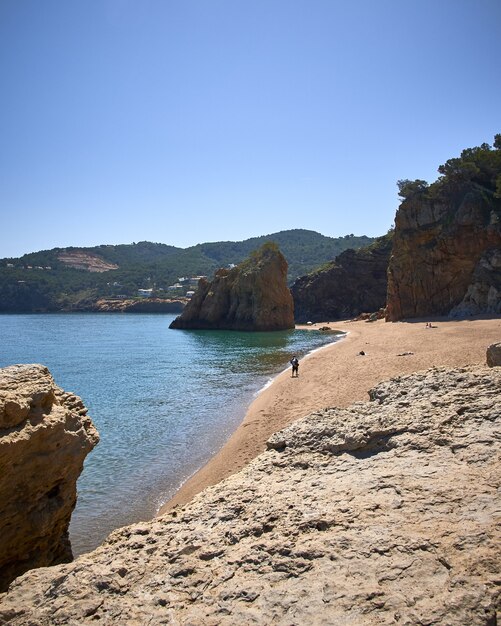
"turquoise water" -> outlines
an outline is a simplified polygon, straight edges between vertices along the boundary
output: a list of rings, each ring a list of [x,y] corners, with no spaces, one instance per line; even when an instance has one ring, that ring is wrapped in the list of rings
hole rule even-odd
[[[0,366],[22,363],[42,363],[48,367],[58,385],[81,396],[101,436],[101,442],[87,458],[78,485],[78,503],[72,518],[70,533],[74,552],[78,554],[96,547],[114,528],[152,517],[162,503],[169,499],[186,479],[199,468],[221,447],[238,425],[256,394],[274,375],[286,368],[293,353],[301,355],[332,341],[334,337],[311,331],[290,331],[267,333],[251,333],[224,331],[185,331],[168,329],[174,315],[122,314],[34,314],[30,315],[0,315]]]

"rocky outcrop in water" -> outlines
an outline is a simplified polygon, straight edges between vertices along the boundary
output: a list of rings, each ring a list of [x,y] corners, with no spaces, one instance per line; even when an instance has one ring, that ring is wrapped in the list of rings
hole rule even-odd
[[[372,401],[343,409],[326,409],[302,419],[269,439],[268,450],[238,474],[205,491],[184,508],[158,519],[115,531],[103,546],[67,565],[31,571],[15,582],[0,603],[0,618],[15,626],[79,624],[200,624],[218,626],[241,624],[354,624],[358,625],[431,624],[494,626],[500,605],[499,578],[501,547],[499,520],[500,454],[499,395],[501,387],[501,369],[481,366],[449,370],[434,369],[379,384],[370,394]]]
[[[339,255],[334,262],[308,275],[299,278],[293,285],[291,289],[293,295],[295,318],[297,322],[320,321],[352,318],[364,312],[373,312],[385,306],[387,286],[387,269],[392,247],[392,232],[387,235],[379,238],[370,246],[356,250],[348,250]]]
[[[388,273],[387,319],[391,321],[433,315],[450,315],[454,317],[465,317],[482,313],[494,314],[501,313],[501,135],[497,135],[494,150],[487,144],[463,151],[460,158],[451,159],[438,170],[443,176],[430,186],[423,181],[403,181],[401,193],[405,198],[396,213],[394,242]]]
[[[98,435],[80,398],[57,387],[47,369],[40,365],[17,365],[0,369],[0,589],[4,590],[15,577],[32,568],[61,563],[73,559],[68,533],[70,518],[76,502],[76,481],[81,472],[85,456],[98,443]]]
[[[287,262],[275,244],[266,243],[247,260],[232,269],[219,269],[212,281],[200,280],[197,291],[185,308],[182,314],[171,323],[170,327],[180,329],[219,329],[265,331],[281,330],[294,328],[293,300],[287,285]]]

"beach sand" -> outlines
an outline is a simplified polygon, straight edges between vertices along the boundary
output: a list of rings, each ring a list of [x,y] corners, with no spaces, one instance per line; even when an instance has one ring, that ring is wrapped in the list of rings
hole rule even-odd
[[[299,378],[292,378],[290,370],[282,373],[253,402],[241,424],[221,450],[202,468],[185,483],[171,500],[161,507],[159,515],[174,507],[189,502],[197,493],[238,471],[264,450],[269,436],[299,418],[317,410],[333,406],[344,407],[358,401],[368,401],[368,390],[383,380],[436,366],[454,367],[485,362],[487,345],[501,341],[501,317],[455,321],[445,318],[432,318],[434,328],[426,328],[426,320],[386,323],[382,320],[374,322],[356,321],[328,322],[307,327],[313,330],[329,324],[330,328],[349,333],[344,339],[312,353],[300,361]]]

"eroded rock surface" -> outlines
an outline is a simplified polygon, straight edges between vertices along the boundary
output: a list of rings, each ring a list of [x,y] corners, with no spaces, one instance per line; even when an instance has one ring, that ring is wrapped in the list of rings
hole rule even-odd
[[[455,317],[465,317],[482,313],[501,313],[501,201],[486,195],[474,185],[463,184],[452,192],[432,197],[422,194],[403,201],[396,214],[393,249],[388,271],[387,317],[389,321],[433,315],[451,315]]]
[[[191,504],[164,517],[115,531],[102,547],[68,565],[31,571],[14,583],[1,603],[0,618],[14,625],[111,624],[233,625],[238,624],[347,624],[354,625],[425,624],[494,626],[499,605],[501,543],[498,492],[501,475],[499,461],[501,370],[481,366],[454,370],[434,369],[381,384],[370,393],[372,401],[343,409],[327,409],[304,418],[269,439],[269,450],[253,461],[246,469],[196,497]]]
[[[85,456],[98,443],[98,435],[80,398],[58,388],[47,369],[41,365],[16,365],[0,369],[0,589],[4,590],[14,578],[31,568],[71,561],[72,555],[68,534],[70,518],[76,502],[76,481],[81,472]]]
[[[387,290],[387,269],[392,247],[392,232],[377,239],[373,244],[361,249],[343,251],[333,262],[314,272],[296,280],[291,289],[294,301],[294,314],[297,322],[321,321],[351,318],[365,312],[374,312],[385,306]]]
[[[468,286],[463,300],[450,311],[449,316],[459,318],[477,315],[482,313],[493,314],[501,313],[501,248],[490,250],[481,257],[474,270],[471,282]]]
[[[211,282],[201,278],[196,292],[185,308],[182,314],[171,323],[170,327],[180,329],[220,329],[265,331],[282,330],[294,328],[293,298],[287,286],[287,262],[276,245],[267,242],[247,260],[232,269],[219,269]]]
[[[501,366],[501,342],[495,343],[490,345],[487,349],[486,356],[486,362],[489,367],[494,367]]]

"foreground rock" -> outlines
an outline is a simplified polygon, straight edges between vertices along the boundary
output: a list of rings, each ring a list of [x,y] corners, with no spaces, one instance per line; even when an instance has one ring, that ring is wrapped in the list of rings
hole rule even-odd
[[[387,289],[387,269],[392,247],[392,232],[378,239],[372,245],[356,250],[348,250],[336,257],[335,261],[312,273],[298,279],[291,288],[294,301],[294,314],[297,322],[320,321],[352,318],[364,312],[374,312],[385,306]]]
[[[182,314],[171,323],[170,328],[183,329],[217,329],[270,331],[294,328],[294,314],[292,297],[287,285],[287,262],[275,244],[266,243],[247,260],[232,269],[221,269],[216,272],[214,279],[210,282],[204,279],[200,280],[197,291],[185,308]]]
[[[72,555],[68,534],[70,518],[76,502],[76,481],[81,472],[85,456],[98,443],[98,435],[80,398],[70,393],[66,393],[56,386],[47,368],[40,365],[18,365],[0,369],[0,589],[4,590],[14,578],[31,568],[71,561]]]
[[[269,439],[269,450],[253,461],[246,469],[196,497],[190,505],[167,516],[115,531],[102,547],[70,564],[30,572],[14,583],[0,605],[0,618],[14,625],[82,624],[97,621],[102,624],[181,624],[185,625],[290,624],[433,624],[494,626],[499,605],[499,566],[501,555],[499,520],[499,396],[501,388],[501,370],[479,367],[449,370],[435,369],[383,383],[371,392],[372,402],[356,404],[347,409],[328,409],[306,417]]]

